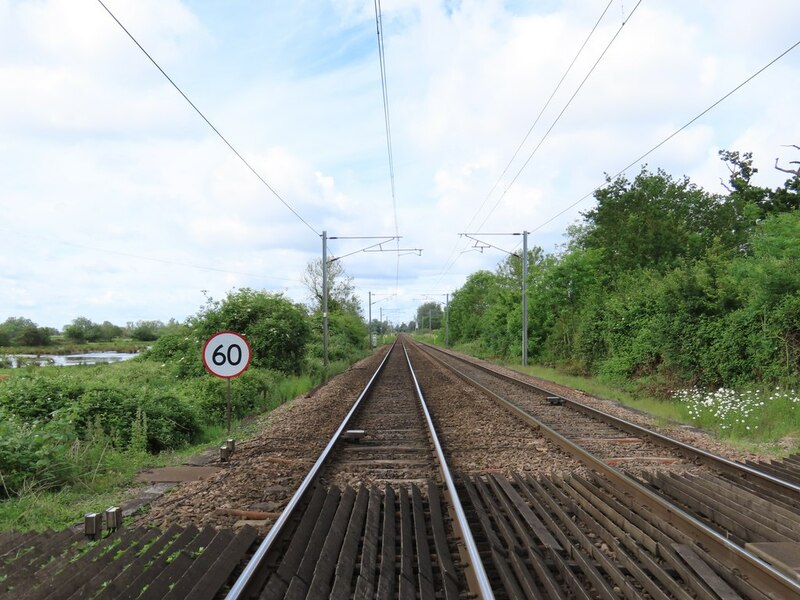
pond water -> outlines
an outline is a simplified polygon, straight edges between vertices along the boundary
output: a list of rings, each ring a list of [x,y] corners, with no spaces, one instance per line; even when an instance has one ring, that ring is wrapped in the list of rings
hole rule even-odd
[[[78,354],[58,355],[6,355],[11,364],[11,368],[15,368],[32,364],[37,364],[40,366],[60,366],[83,365],[110,363],[125,361],[138,355],[135,353],[110,352],[91,352]]]

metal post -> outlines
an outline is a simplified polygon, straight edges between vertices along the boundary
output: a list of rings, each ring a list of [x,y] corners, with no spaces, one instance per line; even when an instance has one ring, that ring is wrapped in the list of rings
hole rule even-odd
[[[227,390],[227,408],[226,412],[227,428],[227,434],[230,435],[231,429],[231,423],[232,401],[232,387],[231,378],[226,379],[228,383]]]
[[[446,296],[445,320],[445,347],[449,349],[449,293],[447,293]]]
[[[527,231],[523,231],[523,247],[522,270],[522,365],[527,366],[527,346],[528,324],[527,284],[527,264],[528,260],[527,247]]]
[[[432,310],[433,309],[429,308],[429,331],[432,335]]]
[[[322,296],[323,330],[323,356],[324,366],[328,367],[328,285],[327,281],[328,277],[327,244],[327,231],[322,231]]]
[[[368,327],[369,347],[371,350],[372,346],[372,327],[371,308],[372,304],[371,297],[371,290],[368,293],[368,303],[369,307],[368,312]]]

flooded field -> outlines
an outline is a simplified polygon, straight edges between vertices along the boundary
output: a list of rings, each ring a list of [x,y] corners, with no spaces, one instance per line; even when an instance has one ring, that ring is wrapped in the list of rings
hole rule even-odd
[[[61,366],[84,365],[98,364],[119,362],[131,359],[138,355],[135,353],[128,353],[110,351],[106,352],[92,352],[62,355],[53,355],[43,354],[39,355],[25,354],[0,356],[0,363],[5,362],[8,367],[15,368],[31,365],[46,366]]]

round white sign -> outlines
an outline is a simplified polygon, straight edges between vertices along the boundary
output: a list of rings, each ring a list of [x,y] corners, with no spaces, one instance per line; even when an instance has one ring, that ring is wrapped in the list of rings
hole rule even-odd
[[[224,331],[211,336],[206,342],[203,348],[202,357],[205,368],[212,374],[220,378],[228,379],[236,377],[246,370],[250,362],[251,356],[251,350],[246,338],[236,332]]]

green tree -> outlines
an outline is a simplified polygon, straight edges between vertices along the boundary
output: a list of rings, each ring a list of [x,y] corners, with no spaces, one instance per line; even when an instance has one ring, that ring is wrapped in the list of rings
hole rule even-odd
[[[437,329],[441,328],[443,320],[443,312],[439,303],[433,301],[429,301],[418,307],[416,320],[422,329]]]
[[[0,346],[45,346],[51,344],[51,329],[44,327],[38,327],[37,324],[29,319],[21,317],[11,317],[0,325]]]
[[[328,291],[328,312],[349,312],[355,314],[360,314],[360,301],[356,295],[352,277],[347,274],[340,260],[328,261],[327,279]],[[322,311],[323,289],[322,281],[323,277],[322,258],[308,262],[303,277],[303,282],[310,294],[312,311]]]
[[[85,317],[77,317],[69,324],[64,327],[64,336],[77,343],[94,342],[99,341],[102,335],[100,326],[89,319]]]
[[[583,214],[584,224],[571,230],[573,244],[586,249],[603,251],[605,268],[610,271],[628,270],[639,268],[655,268],[663,271],[676,266],[682,258],[700,258],[720,235],[725,235],[730,225],[721,213],[718,198],[697,187],[686,178],[677,181],[660,169],[653,175],[645,167],[631,183],[623,175],[614,180],[607,178],[607,185],[595,193],[597,205]]]
[[[98,337],[99,341],[110,341],[124,336],[124,332],[123,328],[112,323],[106,320],[101,324],[99,326],[99,335]]]
[[[142,320],[135,322],[128,322],[127,327],[130,337],[139,341],[156,341],[160,336],[165,331],[166,327],[163,322],[157,320],[155,321],[143,321]]]
[[[449,308],[449,322],[451,338],[454,342],[463,341],[477,341],[484,332],[484,319],[494,298],[496,282],[496,276],[489,271],[481,270],[469,275],[464,285],[453,293]]]
[[[289,373],[298,373],[302,367],[305,348],[311,334],[307,314],[303,306],[293,303],[282,295],[242,288],[228,293],[224,300],[218,301],[209,298],[205,307],[195,316],[190,319],[189,323],[198,342],[220,331],[228,330],[243,334],[248,340],[252,353],[251,364],[255,367],[274,369]]]

